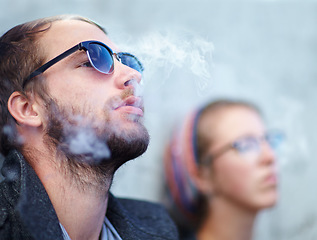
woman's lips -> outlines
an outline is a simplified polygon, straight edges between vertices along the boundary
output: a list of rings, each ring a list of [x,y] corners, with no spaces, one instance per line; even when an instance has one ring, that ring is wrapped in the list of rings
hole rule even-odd
[[[268,184],[273,185],[277,185],[278,180],[277,179],[277,175],[275,174],[270,174],[265,178],[265,182]]]

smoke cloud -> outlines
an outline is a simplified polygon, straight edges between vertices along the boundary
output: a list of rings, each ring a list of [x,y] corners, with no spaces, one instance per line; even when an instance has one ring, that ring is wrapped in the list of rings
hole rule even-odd
[[[69,149],[73,154],[78,155],[82,155],[89,156],[93,159],[97,160],[106,159],[110,158],[111,154],[110,150],[105,142],[99,140],[93,130],[88,128],[82,128],[81,130],[76,132],[73,136],[68,138]]]
[[[153,79],[158,79],[156,78],[164,73],[164,77],[161,77],[161,85],[165,85],[166,81],[170,81],[170,75],[174,69],[181,70],[192,76],[192,78],[197,87],[198,94],[200,94],[212,83],[212,71],[213,67],[212,60],[212,55],[214,48],[213,43],[196,34],[183,29],[170,29],[172,30],[161,32],[152,32],[145,35],[136,43],[126,43],[121,47],[131,52],[137,52],[136,55],[141,58],[141,60],[145,68],[144,76],[145,80],[145,84]]]

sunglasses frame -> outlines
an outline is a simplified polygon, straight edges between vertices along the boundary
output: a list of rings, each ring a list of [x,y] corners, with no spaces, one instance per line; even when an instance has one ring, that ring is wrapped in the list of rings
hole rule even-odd
[[[113,67],[109,68],[111,69],[111,71],[107,73],[100,70],[96,67],[95,66],[90,57],[89,52],[89,45],[92,44],[97,44],[102,46],[105,47],[111,56],[112,60],[112,66],[113,66],[114,62],[113,57],[114,55],[118,61],[121,62],[121,56],[128,56],[133,58],[137,63],[140,67],[140,71],[143,71],[144,69],[141,63],[133,54],[125,52],[113,52],[112,49],[102,42],[90,40],[91,41],[84,41],[67,50],[51,60],[46,63],[34,71],[23,81],[22,88],[24,89],[26,85],[30,82],[30,80],[46,71],[48,68],[65,58],[75,52],[79,50],[84,50],[86,53],[88,57],[89,61],[96,70],[102,73],[107,74],[111,74],[113,71]]]

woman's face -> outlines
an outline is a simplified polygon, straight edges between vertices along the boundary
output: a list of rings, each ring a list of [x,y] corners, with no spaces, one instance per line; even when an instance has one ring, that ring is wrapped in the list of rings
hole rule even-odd
[[[214,158],[210,166],[211,170],[210,179],[212,182],[212,191],[213,201],[216,199],[232,202],[252,210],[258,210],[264,208],[273,206],[277,199],[277,179],[274,153],[266,141],[260,140],[259,150],[246,148],[238,150],[234,148],[226,147],[240,139],[254,137],[258,140],[266,134],[266,130],[263,122],[260,116],[254,111],[246,107],[231,107],[220,111],[215,115],[206,116],[205,122],[208,126],[208,118],[213,118],[210,122],[211,125],[206,129],[212,129],[212,136],[210,136],[213,140],[212,145],[209,149],[210,155],[218,154],[220,150],[222,153]],[[222,151],[225,147],[227,149]]]

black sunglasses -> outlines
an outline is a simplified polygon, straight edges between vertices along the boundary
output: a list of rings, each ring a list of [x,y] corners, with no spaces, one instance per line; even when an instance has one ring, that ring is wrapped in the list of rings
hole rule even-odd
[[[111,50],[108,46],[101,42],[97,41],[84,41],[67,50],[43,65],[30,74],[23,82],[22,88],[24,89],[27,83],[32,79],[45,71],[50,67],[61,60],[78,50],[84,50],[87,54],[90,64],[98,71],[105,74],[111,74],[114,69],[114,61],[113,56],[115,56],[118,61],[125,65],[138,71],[142,73],[144,69],[140,61],[133,55],[129,53],[125,52],[120,52],[116,53]]]

